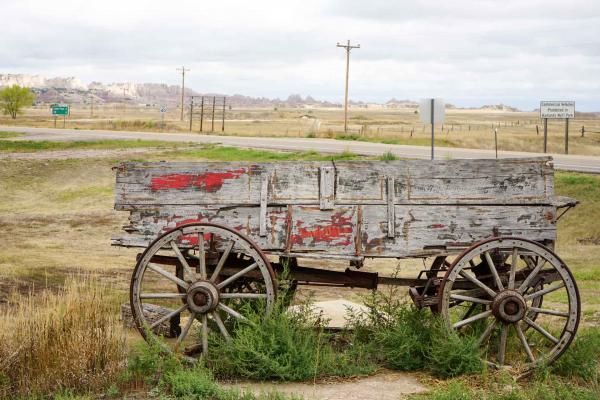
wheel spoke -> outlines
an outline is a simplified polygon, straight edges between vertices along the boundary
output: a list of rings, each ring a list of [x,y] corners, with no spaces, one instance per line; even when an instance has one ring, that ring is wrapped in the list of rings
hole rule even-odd
[[[501,331],[500,340],[500,344],[498,352],[498,361],[499,365],[503,366],[505,362],[506,348],[508,333],[509,325],[507,324],[502,324]]]
[[[175,347],[175,349],[178,349],[179,345],[180,345],[187,335],[195,319],[195,314],[191,314],[187,322],[177,340]]]
[[[267,294],[265,293],[222,293],[218,296],[223,299],[252,299],[267,298]]]
[[[492,321],[487,327],[483,333],[479,338],[477,342],[477,346],[480,347],[489,337],[493,331],[496,326],[498,322],[495,318]]]
[[[488,310],[481,313],[475,315],[471,317],[460,321],[456,323],[451,326],[455,329],[457,329],[465,325],[469,324],[478,320],[486,318],[492,314],[492,310]]]
[[[529,307],[529,310],[533,311],[537,313],[546,314],[556,316],[564,317],[568,318],[569,317],[569,313],[568,312],[556,311],[557,310],[544,309],[536,307]]]
[[[530,362],[535,362],[535,359],[525,336],[519,323],[516,323],[515,326],[518,336],[524,348]]]
[[[487,292],[492,297],[496,295],[496,292],[483,283],[475,277],[467,273],[463,270],[462,269],[459,273],[461,276],[470,281],[474,284]]]
[[[229,284],[254,269],[259,265],[256,262],[238,272],[219,284],[217,286],[218,289],[221,289]]]
[[[208,324],[207,315],[203,313],[202,318],[202,326],[201,330],[202,338],[202,354],[205,356],[209,355],[208,354]]]
[[[530,283],[540,271],[547,261],[544,258],[543,263],[540,259],[540,262],[539,260],[536,266],[521,284],[517,291],[522,294],[527,287],[528,287]]]
[[[550,286],[546,288],[541,290],[524,296],[525,300],[530,300],[544,295],[553,292],[562,288],[566,286],[564,282],[560,282],[559,284],[552,286]]]
[[[511,265],[509,276],[508,287],[508,289],[514,289],[515,285],[515,278],[517,266],[518,254],[518,248],[513,248],[513,249]]]
[[[219,314],[217,311],[215,311],[211,314],[219,329],[224,337],[226,341],[229,341],[231,338]]]
[[[484,304],[486,305],[491,304],[491,300],[487,300],[474,297],[457,294],[450,294],[450,298],[454,300],[465,301],[473,303]]]
[[[140,299],[165,299],[182,298],[186,297],[186,293],[143,293],[139,295]]]
[[[181,251],[175,242],[176,241],[171,241],[171,247],[174,252],[175,253],[185,272],[192,280],[194,276],[194,274],[193,270],[190,267],[187,261],[181,252]]]
[[[199,257],[199,266],[201,279],[205,280],[207,278],[206,267],[205,251],[204,246],[204,233],[200,232],[198,235]]]
[[[215,281],[222,269],[234,245],[234,241],[230,241],[223,254],[219,260],[217,265],[210,278],[210,281],[213,282]]]
[[[227,306],[222,303],[219,303],[218,307],[232,316],[237,319],[245,320],[246,318],[242,315],[240,314],[236,311]]]
[[[501,291],[504,290],[504,287],[501,280],[497,270],[489,253],[487,250],[484,254],[485,258],[496,283],[497,288]]]
[[[168,314],[167,314],[156,321],[152,324],[150,325],[150,329],[153,329],[161,324],[167,320],[171,319],[171,318],[180,313],[188,308],[188,304],[184,304],[184,305]]]
[[[156,264],[152,263],[148,263],[147,268],[161,275],[174,282],[178,285],[185,289],[188,289],[189,285],[189,284],[175,275],[167,271],[160,267]]]
[[[534,321],[529,318],[526,315],[523,319],[526,323],[555,344],[558,344],[559,340]]]

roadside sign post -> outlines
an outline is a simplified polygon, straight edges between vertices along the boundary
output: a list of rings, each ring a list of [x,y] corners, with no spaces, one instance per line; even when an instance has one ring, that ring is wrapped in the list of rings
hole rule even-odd
[[[431,124],[431,160],[434,160],[434,146],[435,138],[434,140],[435,123],[443,123],[445,115],[445,105],[442,99],[429,98],[421,100],[419,111],[420,119],[421,122],[426,124],[429,123]]]
[[[164,116],[167,111],[167,107],[166,105],[162,105],[160,108],[161,118],[161,130],[164,129]]]
[[[497,132],[497,128],[494,129],[495,147],[495,158],[498,159],[498,147]]]
[[[67,127],[66,126],[66,116],[70,115],[70,108],[68,105],[64,105],[52,104],[51,106],[52,114],[54,117],[54,126],[56,129],[56,124],[57,116],[63,115],[63,128]]]
[[[568,154],[569,119],[575,117],[575,101],[540,101],[540,116],[544,121],[544,153],[547,153],[547,119],[565,119],[565,154]]]

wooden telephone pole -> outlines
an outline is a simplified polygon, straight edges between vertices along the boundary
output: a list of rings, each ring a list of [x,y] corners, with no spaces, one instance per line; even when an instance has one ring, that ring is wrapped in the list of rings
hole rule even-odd
[[[184,113],[184,99],[185,79],[185,72],[189,71],[191,70],[187,69],[183,66],[181,68],[177,68],[177,71],[181,71],[182,75],[181,95],[181,115],[180,120],[183,121]]]
[[[360,48],[360,44],[353,46],[350,44],[350,40],[348,40],[346,45],[342,45],[339,43],[337,43],[337,47],[345,48],[346,52],[346,67],[345,90],[344,114],[344,132],[347,132],[347,120],[348,98],[348,94],[349,72],[349,63],[350,53],[351,49],[356,49]]]

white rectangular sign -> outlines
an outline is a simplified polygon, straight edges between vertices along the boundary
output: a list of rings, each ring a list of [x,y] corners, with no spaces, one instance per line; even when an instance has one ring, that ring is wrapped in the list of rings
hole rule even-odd
[[[430,124],[431,122],[432,104],[432,98],[422,99],[420,102],[419,113],[421,123]],[[444,123],[445,109],[445,104],[442,99],[436,98],[433,103],[433,114],[434,124],[440,123]]]
[[[540,116],[543,120],[545,118],[554,119],[575,118],[575,101],[540,101]]]

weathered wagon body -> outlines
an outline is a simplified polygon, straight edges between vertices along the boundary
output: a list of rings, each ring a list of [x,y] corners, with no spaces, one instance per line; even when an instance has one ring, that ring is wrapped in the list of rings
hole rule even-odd
[[[282,262],[268,261],[267,255],[291,261],[291,278],[299,282],[376,288],[380,283],[412,285],[411,296],[421,306],[442,306],[444,285],[458,260],[475,245],[491,238],[525,238],[525,242],[513,243],[521,252],[511,260],[505,243],[477,256],[484,272],[475,272],[475,262],[470,261],[476,282],[460,274],[453,282],[465,298],[465,290],[478,291],[488,298],[472,304],[492,304],[492,293],[477,283],[495,283],[498,289],[524,282],[533,287],[556,281],[560,271],[546,272],[541,266],[532,282],[527,282],[529,272],[535,270],[540,256],[525,243],[531,242],[550,252],[556,239],[556,223],[560,208],[574,206],[575,200],[555,196],[551,158],[542,157],[498,160],[396,161],[340,161],[263,163],[241,162],[185,162],[122,163],[117,167],[115,209],[130,212],[129,225],[123,227],[126,233],[113,237],[113,245],[148,248],[138,263],[177,265],[176,277],[183,281],[185,268],[203,270],[204,281],[212,268],[214,281],[235,276],[254,265],[248,263],[235,267],[230,254],[249,254],[248,247],[264,261],[266,270],[282,270]],[[435,258],[430,270],[415,279],[396,279],[348,269],[345,273],[324,271],[298,266],[297,258],[316,258],[348,260],[353,267],[361,267],[364,258]],[[244,239],[213,240],[230,234],[218,228],[189,228],[189,226],[224,226]],[[157,240],[171,232],[175,255],[167,256],[158,253],[173,244]],[[508,299],[520,304],[529,301],[520,294]],[[447,259],[463,252],[452,265]],[[256,272],[246,271],[252,279],[260,279]],[[174,276],[157,272],[177,283]],[[213,296],[204,287],[203,296]],[[518,261],[523,263],[522,270],[517,271]],[[518,312],[532,308],[523,305]]]
[[[367,257],[420,257],[454,253],[492,235],[523,236],[535,241],[550,243],[556,239],[556,209],[569,203],[554,196],[553,170],[548,158],[502,160],[408,161],[289,162],[272,164],[242,163],[124,163],[117,168],[116,209],[130,211],[130,225],[125,228],[127,234],[115,237],[114,244],[145,247],[159,234],[186,223],[195,222],[213,222],[227,225],[251,237],[265,252],[274,254],[355,259]]]

